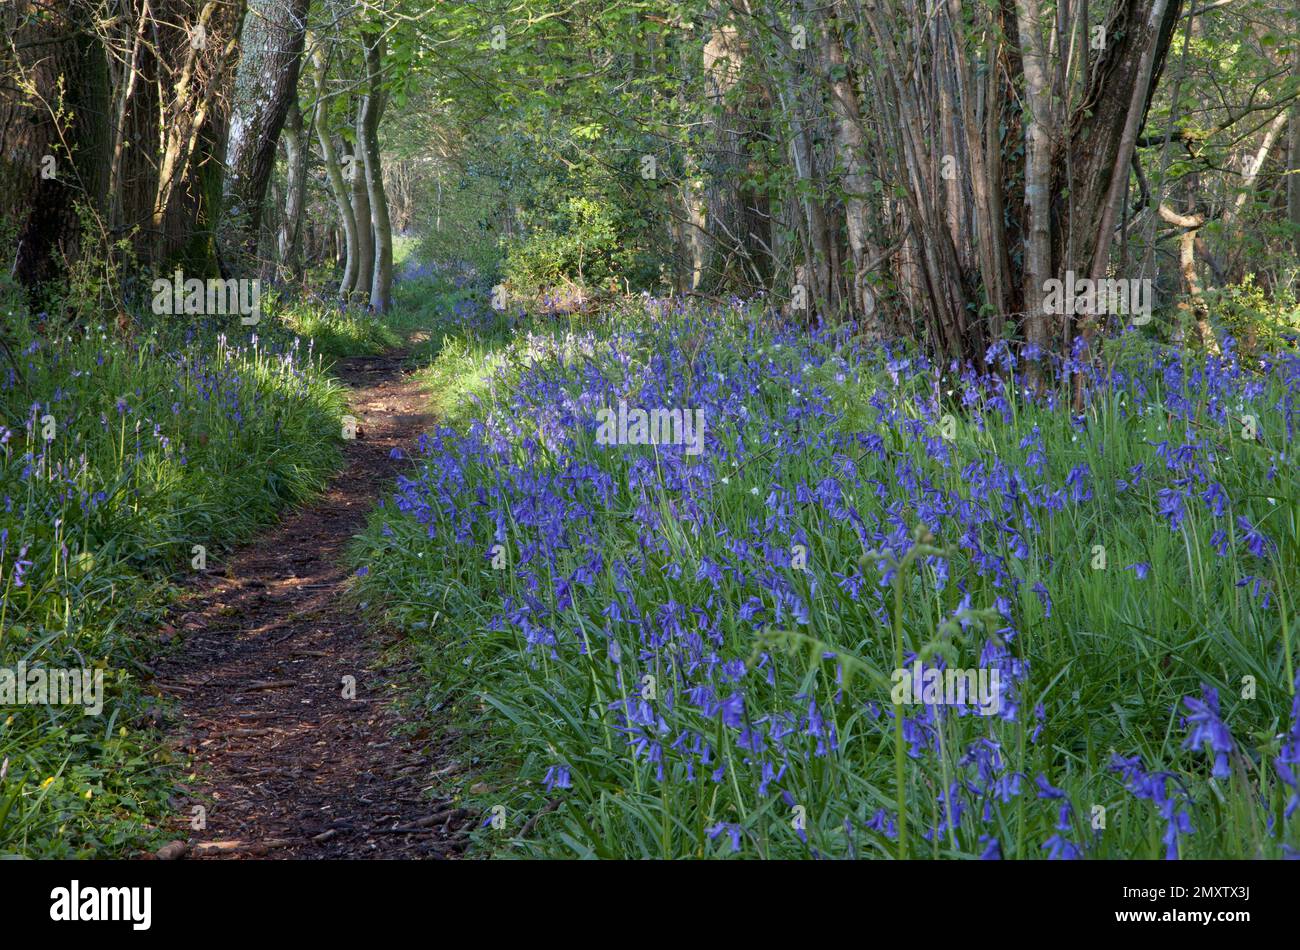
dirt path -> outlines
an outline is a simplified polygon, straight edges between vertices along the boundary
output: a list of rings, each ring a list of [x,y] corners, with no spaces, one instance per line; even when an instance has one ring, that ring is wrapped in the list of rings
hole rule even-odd
[[[424,794],[441,754],[428,735],[405,737],[394,734],[399,723],[388,707],[403,671],[376,667],[385,646],[341,594],[350,575],[343,562],[346,546],[389,483],[408,463],[389,455],[397,447],[407,456],[431,422],[416,384],[402,372],[401,354],[344,360],[334,371],[353,388],[352,413],[360,421],[358,439],[346,443],[346,466],[316,503],[295,512],[198,578],[175,613],[174,626],[183,648],[160,664],[158,686],[179,703],[178,747],[199,777],[179,811],[178,837],[190,840],[190,857],[354,858],[452,857],[462,851],[471,816]],[[206,827],[195,831],[190,825],[195,805],[206,807]],[[344,698],[346,677],[355,677],[355,699]]]

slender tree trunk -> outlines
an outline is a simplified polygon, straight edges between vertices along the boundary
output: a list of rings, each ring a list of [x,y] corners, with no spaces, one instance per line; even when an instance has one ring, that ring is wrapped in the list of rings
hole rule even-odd
[[[1296,253],[1300,255],[1300,100],[1292,105],[1290,123],[1288,127],[1288,142],[1286,172],[1287,218],[1292,230],[1292,242]],[[1292,77],[1296,83],[1300,85],[1300,43],[1293,47],[1292,59],[1293,63]],[[1296,1],[1293,8],[1292,24],[1300,24],[1300,0]]]
[[[378,137],[378,126],[386,102],[382,81],[382,62],[384,43],[379,33],[365,37],[365,55],[368,89],[362,100],[360,126],[366,185],[374,240],[374,257],[370,289],[370,305],[377,313],[386,313],[391,307],[392,267],[392,236],[387,197],[384,189],[382,161]]]
[[[1090,276],[1100,280],[1106,274],[1113,235],[1115,218],[1121,201],[1128,190],[1130,166],[1136,145],[1137,136],[1145,116],[1149,95],[1156,73],[1155,64],[1160,45],[1153,40],[1142,47],[1136,77],[1117,151],[1102,212]],[[1154,0],[1149,16],[1147,27],[1152,33],[1159,33],[1168,0]]]
[[[1051,257],[1052,143],[1053,129],[1049,127],[1052,117],[1046,60],[1037,0],[1016,0],[1017,20],[1029,113],[1023,118],[1026,149],[1024,191],[1028,214],[1028,232],[1025,239],[1023,290],[1026,312],[1026,341],[1043,356],[1050,350],[1051,317],[1045,310],[1046,282],[1054,276]]]
[[[868,225],[868,202],[869,179],[860,105],[837,30],[837,25],[823,15],[821,21],[822,52],[832,112],[835,118],[834,142],[843,193],[845,227],[853,269],[850,302],[859,319],[861,331],[868,340],[883,337],[883,323],[868,281],[868,268],[880,262],[884,256],[871,240]]]
[[[1167,204],[1162,203],[1158,209],[1159,218],[1183,229],[1179,241],[1179,255],[1180,267],[1189,299],[1180,305],[1180,309],[1192,312],[1201,342],[1217,353],[1217,343],[1208,324],[1208,309],[1203,298],[1203,290],[1195,266],[1195,248],[1197,232],[1204,224],[1204,215],[1179,215]]]
[[[137,12],[129,5],[126,12],[136,14],[129,54],[124,65],[122,77],[117,86],[113,108],[112,141],[108,187],[109,202],[107,220],[110,228],[115,229],[123,224],[123,180],[124,152],[127,142],[127,111],[140,79],[141,50],[150,17],[148,0],[145,0],[143,7]]]
[[[317,46],[313,57],[316,91],[315,126],[327,179],[343,230],[344,264],[339,290],[340,296],[346,298],[356,284],[357,269],[358,227],[350,195],[350,184],[345,179],[334,144],[329,119],[329,101],[325,94],[327,69],[326,54]]]
[[[286,161],[286,175],[284,216],[277,240],[281,279],[295,284],[301,281],[303,269],[302,258],[302,237],[307,178],[306,159],[307,154],[302,113],[295,93],[291,102],[283,133]]]
[[[974,233],[972,239],[976,249],[986,304],[993,315],[990,334],[994,338],[1001,337],[1003,329],[1002,315],[1010,309],[1006,260],[1006,238],[1001,206],[1000,147],[997,130],[996,70],[990,69],[984,107],[987,114],[983,131],[977,118],[975,102],[980,91],[969,62],[960,28],[963,24],[961,0],[948,0],[948,19],[958,96],[959,122],[969,166],[968,178],[973,204]],[[997,41],[990,29],[987,44],[988,61],[997,61]]]
[[[361,121],[356,122],[357,135],[357,147],[345,142],[343,156],[346,177],[350,177],[351,201],[356,226],[355,231],[356,244],[352,257],[356,264],[353,283],[346,289],[349,294],[364,294],[368,297],[371,288],[374,264],[374,239],[368,188],[360,144],[364,137],[361,131]],[[358,110],[358,121],[363,113]]]
[[[795,268],[796,284],[802,288],[809,316],[818,311],[828,316],[839,310],[839,300],[834,288],[835,259],[815,168],[815,153],[810,118],[793,76],[793,49],[785,49],[782,42],[783,49],[775,55],[765,55],[764,64],[770,100],[779,106],[781,122],[785,132],[791,166],[797,186],[797,196],[793,199],[800,208],[799,225],[803,246],[803,264]],[[771,2],[767,0],[763,14],[775,22],[777,13]],[[753,23],[757,15],[749,1],[743,0],[749,22]],[[754,45],[763,43],[762,37],[754,36]]]
[[[705,266],[705,279],[710,285],[720,286],[746,279],[743,267],[745,239],[739,177],[742,160],[742,139],[741,120],[732,97],[744,64],[739,32],[732,22],[721,22],[713,30],[703,50],[703,69],[708,107],[708,170],[704,195],[708,233],[716,238]],[[716,6],[715,13],[722,18],[721,6]]]
[[[1243,213],[1255,189],[1267,159],[1287,123],[1290,113],[1290,109],[1279,112],[1266,129],[1263,138],[1254,153],[1247,156],[1236,198],[1226,209],[1222,219],[1223,231],[1227,238],[1226,245],[1228,263],[1226,269],[1231,280],[1240,280],[1242,273],[1244,226]]]

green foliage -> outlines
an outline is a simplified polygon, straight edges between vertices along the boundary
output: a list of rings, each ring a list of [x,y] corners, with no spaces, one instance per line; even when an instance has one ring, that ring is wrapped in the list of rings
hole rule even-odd
[[[499,233],[494,223],[500,211],[504,196],[496,182],[467,172],[445,181],[440,178],[430,182],[421,199],[420,224],[420,258],[430,261],[457,261],[465,263],[480,273],[495,278],[500,265]]]
[[[1271,834],[1287,793],[1269,764],[1290,718],[1299,529],[1286,420],[1272,408],[1286,398],[1287,376],[1241,374],[1227,403],[1256,415],[1260,430],[1252,442],[1151,368],[1144,343],[1111,355],[1120,385],[1098,395],[1078,421],[1059,405],[1023,400],[959,410],[952,393],[935,409],[931,377],[903,375],[819,340],[775,336],[746,311],[701,328],[688,317],[612,317],[582,333],[541,320],[444,347],[429,378],[458,412],[456,431],[486,430],[506,455],[465,450],[451,433],[440,434],[404,499],[432,502],[417,519],[411,506],[385,504],[356,548],[366,598],[415,636],[432,698],[464,728],[472,802],[505,809],[505,827],[479,833],[485,853],[550,857],[728,857],[731,849],[705,829],[735,825],[749,857],[896,856],[900,842],[866,827],[881,807],[893,814],[902,795],[916,857],[976,856],[983,846],[970,829],[930,836],[964,750],[980,739],[997,741],[1004,773],[1023,776],[1018,794],[990,802],[992,831],[1006,857],[1041,857],[1060,820],[1059,802],[1036,798],[1034,779],[1041,774],[1073,805],[1067,835],[1101,858],[1163,857],[1164,822],[1151,802],[1133,797],[1110,766],[1114,752],[1175,775],[1196,832],[1179,837],[1182,857],[1277,857],[1300,829]],[[990,606],[1016,628],[1013,651],[1029,668],[1014,721],[949,715],[917,760],[901,752],[898,721],[868,708],[888,704],[873,673],[897,667],[903,651],[940,652],[974,666]],[[710,416],[722,447],[668,488],[648,475],[660,462],[654,450],[600,446],[583,422],[597,407],[583,389],[591,380],[646,381],[657,366],[667,402],[690,405],[693,388],[755,365],[764,376],[732,411]],[[759,763],[728,742],[729,731],[682,696],[662,698],[680,672],[653,647],[667,603],[683,610],[681,640],[707,629],[704,663],[745,664],[744,709],[799,720],[814,700],[826,725],[815,737],[796,728],[783,740],[781,788],[807,811],[807,840],[792,831],[788,801],[760,791]],[[921,513],[907,481],[923,487],[926,504],[992,509],[979,530],[981,557],[999,559],[1011,583],[976,570],[969,545],[956,549],[942,578],[931,555],[956,539],[918,537],[915,559],[874,564],[850,518],[829,516],[816,494],[828,478],[845,487],[856,470],[863,482],[845,498],[868,524],[909,525],[952,517]],[[1216,687],[1238,748],[1227,779],[1213,778],[1203,748],[1183,748],[1183,696],[1199,697],[1202,683]],[[702,575],[705,563],[735,565],[734,547],[784,507],[807,540],[808,571],[788,569],[751,545],[743,572],[728,565],[714,587]],[[1203,463],[1230,503],[1221,517],[1193,498],[1176,528],[1161,511],[1181,472],[1169,452],[1188,438],[1211,446]],[[809,609],[806,625],[757,633],[737,612],[756,587],[749,574],[790,586]],[[973,487],[970,471],[1016,470],[1027,483],[1005,509]],[[687,754],[668,751],[680,736],[706,738],[725,777],[686,773]],[[611,711],[635,696],[644,675],[656,676],[660,694],[633,728]],[[576,548],[542,530],[548,507],[583,514]],[[551,630],[497,620],[534,601],[557,604]],[[881,453],[843,451],[826,437],[831,429],[881,440]],[[759,442],[748,425],[798,419],[797,451],[788,428]],[[1252,554],[1236,518],[1246,518],[1276,546]],[[542,482],[550,471],[582,472],[554,496]],[[770,530],[772,551],[785,550],[799,534],[790,526]],[[571,787],[545,787],[557,763],[569,768]],[[488,553],[496,542],[509,554],[507,570],[493,570]],[[1088,827],[1093,804],[1109,811],[1104,833]],[[951,411],[951,435],[942,437],[940,413]],[[719,700],[735,680],[718,674]],[[1187,427],[1170,412],[1191,407]],[[886,597],[872,596],[883,572]],[[848,593],[860,571],[862,596]]]
[[[283,298],[273,293],[264,295],[264,312],[281,321],[289,330],[312,343],[315,352],[332,359],[351,356],[375,355],[399,345],[401,339],[380,317],[359,306],[340,307],[338,303],[325,301],[318,298]]]
[[[1256,283],[1253,275],[1247,275],[1240,283],[1206,291],[1205,300],[1218,330],[1231,335],[1251,351],[1272,351],[1289,341],[1294,341],[1300,329],[1300,306],[1290,289],[1283,289],[1271,294]]]
[[[0,286],[1,333],[20,355],[22,378],[0,364],[0,667],[91,668],[104,671],[103,714],[86,717],[80,707],[28,705],[0,709],[0,762],[8,762],[0,789],[0,854],[46,857],[121,856],[158,844],[172,776],[149,715],[159,701],[141,682],[142,665],[157,648],[154,637],[166,591],[165,575],[192,568],[195,544],[205,547],[207,557],[249,534],[278,510],[319,490],[338,463],[342,394],[304,344],[270,322],[256,328],[242,328],[236,319],[137,316],[122,328],[98,323],[74,327],[54,339],[40,334],[15,289]]]
[[[614,222],[608,208],[586,198],[570,197],[561,204],[555,214],[540,216],[542,220],[529,230],[528,236],[509,245],[504,267],[505,281],[511,290],[522,293],[532,293],[566,283],[575,283],[581,286],[600,286],[606,284],[613,271],[615,254],[618,245]]]
[[[399,155],[433,155],[425,162],[417,217],[427,260],[467,261],[494,284],[500,275],[516,292],[529,297],[556,285],[577,284],[607,289],[612,279],[635,290],[657,288],[673,254],[668,226],[682,167],[681,137],[693,114],[683,114],[677,45],[693,43],[693,35],[629,5],[584,3],[558,14],[550,4],[526,4],[527,15],[498,2],[441,6],[420,21],[429,53],[419,87],[420,98],[436,107],[393,117],[388,134]],[[440,47],[451,43],[460,51],[455,70],[441,69]],[[688,15],[698,4],[674,4],[673,15]],[[642,163],[654,158],[658,173],[647,178]],[[626,76],[625,63],[636,64]]]

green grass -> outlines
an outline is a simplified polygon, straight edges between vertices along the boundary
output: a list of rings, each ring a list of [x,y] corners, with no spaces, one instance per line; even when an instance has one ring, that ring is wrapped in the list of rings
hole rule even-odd
[[[352,356],[377,355],[400,345],[402,340],[385,319],[356,306],[340,309],[336,303],[316,299],[283,301],[268,295],[267,310],[272,319],[279,320],[292,332],[303,338],[312,341],[315,351],[330,360]]]
[[[1195,830],[1175,842],[1180,857],[1277,857],[1300,844],[1296,822],[1280,820],[1289,793],[1272,766],[1291,719],[1295,665],[1295,579],[1300,573],[1300,498],[1286,421],[1295,367],[1196,377],[1162,372],[1139,343],[1107,357],[1129,374],[1096,400],[1077,425],[1066,410],[1014,398],[1002,407],[985,395],[963,410],[959,380],[937,405],[927,376],[894,377],[875,359],[797,335],[776,336],[744,311],[710,319],[614,317],[593,332],[538,320],[515,328],[478,314],[494,331],[448,333],[426,375],[455,429],[437,436],[403,488],[377,512],[354,555],[367,568],[362,595],[419,640],[430,709],[460,725],[466,771],[447,787],[502,820],[479,833],[483,853],[527,856],[728,857],[733,828],[743,856],[977,857],[994,837],[1005,857],[1043,856],[1068,801],[1063,837],[1092,857],[1162,858],[1166,823],[1153,801],[1133,796],[1111,764],[1114,753],[1173,776],[1168,790]],[[1014,625],[1009,658],[1027,664],[1015,720],[944,715],[916,758],[896,731],[885,679],[907,653],[943,651],[955,666],[976,667],[995,605],[996,627]],[[706,513],[703,524],[684,517],[686,492],[653,478],[632,489],[637,464],[667,465],[652,449],[598,446],[588,421],[606,384],[632,397],[665,388],[665,405],[691,405],[716,377],[738,390],[710,422],[736,449],[707,453],[690,496]],[[717,660],[743,664],[747,715],[793,717],[782,755],[746,751],[739,730],[682,698],[702,674],[645,639],[658,629],[609,621],[613,600],[650,618],[674,603],[718,633]],[[887,585],[850,520],[815,497],[793,502],[796,485],[812,490],[837,477],[866,524],[935,525],[948,570],[927,550]],[[972,486],[1002,468],[1022,473],[1021,501],[974,528],[985,557],[1000,558],[1004,580],[978,568],[952,507],[987,503]],[[1216,688],[1234,742],[1226,777],[1215,777],[1205,748],[1184,748],[1184,697],[1199,697],[1202,684]],[[978,740],[997,742],[1000,778],[1020,777],[1016,794],[979,794],[953,828],[940,825],[947,787],[979,777],[966,754]],[[1227,510],[1217,517],[1195,495],[1174,527],[1160,509],[1180,479],[1224,488]],[[641,744],[628,744],[610,704],[636,699],[647,676],[655,678],[646,707],[665,727],[633,726]],[[808,614],[755,626],[738,614],[751,596],[772,619],[776,604],[767,582],[799,598]],[[684,735],[709,743],[726,772],[715,782],[694,753],[670,745]],[[1264,557],[1248,551],[1236,519],[1245,517],[1273,542]],[[809,731],[809,699],[836,731],[836,747]],[[896,822],[901,799],[908,827],[892,835],[871,826],[880,813]],[[699,572],[705,563],[735,565],[716,590]],[[499,450],[459,437],[479,425],[503,441]],[[555,638],[530,642],[512,610]],[[752,550],[739,566],[725,539],[747,538]],[[572,787],[544,787],[554,768],[568,768]],[[793,544],[807,547],[808,570],[790,567]],[[1257,418],[1259,439],[1242,439],[1241,416]],[[1063,800],[1038,796],[1038,776],[1065,793]],[[580,583],[574,575],[596,553],[601,567]],[[852,596],[841,578],[861,573],[863,595]],[[762,763],[786,767],[780,779],[764,782]],[[491,565],[495,543],[508,555],[506,570]],[[806,817],[804,837],[791,826],[795,807]],[[1198,444],[1189,460],[1174,457],[1185,442]],[[926,508],[909,485],[927,485]],[[719,700],[735,687],[714,680]],[[880,438],[880,456],[861,439]]]
[[[404,268],[414,261],[419,249],[420,242],[417,237],[396,235],[393,238],[393,246],[392,261],[395,274],[400,274]]]
[[[156,651],[157,622],[169,598],[168,577],[190,571],[199,545],[210,562],[224,547],[248,537],[284,506],[299,503],[321,489],[339,463],[344,391],[327,376],[311,340],[296,340],[272,318],[251,329],[232,319],[139,317],[127,339],[114,327],[51,329],[53,318],[39,334],[12,287],[0,288],[4,333],[18,354],[23,380],[11,373],[0,388],[0,549],[0,667],[97,668],[104,670],[104,710],[89,717],[79,707],[23,705],[0,709],[0,762],[8,763],[0,791],[0,855],[67,857],[127,855],[160,843],[167,799],[178,778],[150,718],[160,703],[144,665]],[[11,368],[0,361],[0,379]]]

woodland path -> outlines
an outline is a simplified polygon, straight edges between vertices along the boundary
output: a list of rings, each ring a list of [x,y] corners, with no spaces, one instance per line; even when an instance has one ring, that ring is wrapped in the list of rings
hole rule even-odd
[[[196,578],[175,610],[171,635],[183,638],[180,648],[159,663],[158,686],[176,701],[181,721],[174,726],[176,753],[198,777],[178,806],[177,838],[188,842],[188,858],[442,858],[459,856],[473,821],[469,812],[429,798],[427,790],[444,754],[437,737],[426,731],[397,733],[401,722],[390,706],[407,671],[391,667],[392,635],[370,630],[356,607],[343,595],[350,573],[344,562],[347,543],[363,528],[368,511],[408,462],[390,456],[395,448],[407,457],[431,422],[417,383],[403,371],[403,353],[340,360],[333,371],[351,388],[351,412],[358,420],[358,438],[345,442],[345,465],[320,498],[297,510]],[[191,824],[195,805],[206,808],[206,827],[196,831]],[[344,676],[355,677],[355,699],[344,698]]]

